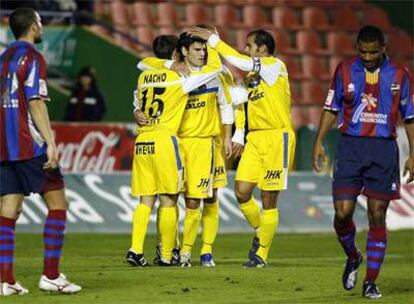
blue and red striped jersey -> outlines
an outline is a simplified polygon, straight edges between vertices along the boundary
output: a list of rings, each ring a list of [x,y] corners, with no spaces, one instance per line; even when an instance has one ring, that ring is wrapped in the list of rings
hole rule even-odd
[[[0,56],[0,90],[1,94],[0,109],[0,161],[12,161],[28,159],[36,157],[46,153],[46,144],[32,120],[29,111],[29,101],[36,99],[41,99],[48,100],[46,71],[47,69],[46,63],[42,55],[36,50],[32,44],[22,41],[16,41],[7,48]]]
[[[400,111],[402,120],[406,120],[414,118],[414,107],[413,94],[409,72],[403,67],[394,63],[387,58],[377,70],[372,72],[366,70],[362,61],[358,56],[354,58],[342,61],[337,67],[326,100],[324,108],[327,110],[338,112],[338,126],[341,132],[349,135],[356,136],[390,138],[396,138],[396,128],[398,117]]]

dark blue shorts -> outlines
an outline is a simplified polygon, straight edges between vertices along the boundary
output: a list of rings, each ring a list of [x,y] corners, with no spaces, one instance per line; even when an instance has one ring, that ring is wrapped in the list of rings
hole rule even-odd
[[[47,155],[41,155],[41,156],[27,160],[17,161],[4,161],[0,163],[0,195],[2,196],[8,194],[19,194],[30,195],[30,193],[38,193],[42,194],[50,191],[63,189],[64,187],[63,176],[58,168],[51,170],[44,170],[43,165],[47,160]]]
[[[347,199],[356,200],[357,196],[361,193],[369,197],[381,200],[390,200],[400,198],[400,184],[399,155],[397,143],[394,139],[377,138],[357,137],[342,135],[339,141],[334,170],[333,191],[334,201]]]

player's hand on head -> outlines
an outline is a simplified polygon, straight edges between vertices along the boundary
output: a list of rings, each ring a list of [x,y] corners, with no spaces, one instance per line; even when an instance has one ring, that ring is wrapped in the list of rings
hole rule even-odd
[[[244,145],[240,144],[241,143],[232,142],[233,157],[234,156],[236,158],[241,156],[243,152],[244,148]]]
[[[174,62],[171,67],[170,70],[177,72],[180,76],[185,77],[189,76],[191,72],[191,70],[187,64],[183,62]]]
[[[197,27],[193,27],[186,29],[185,32],[192,36],[199,37],[202,39],[207,40],[211,35],[215,33],[214,31],[208,29]]]
[[[325,166],[327,162],[327,159],[326,154],[322,145],[323,144],[317,143],[316,142],[313,148],[312,158],[312,162],[313,168],[318,173],[322,171]]]
[[[414,159],[409,157],[406,161],[405,163],[403,176],[409,175],[406,182],[407,184],[412,182],[413,180],[414,182]]]
[[[58,167],[58,154],[55,145],[48,145],[47,150],[47,162],[43,164],[43,169],[48,170],[54,169]]]

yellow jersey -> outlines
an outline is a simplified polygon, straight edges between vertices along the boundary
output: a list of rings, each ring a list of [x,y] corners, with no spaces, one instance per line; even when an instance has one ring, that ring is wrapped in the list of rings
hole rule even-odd
[[[212,35],[209,39],[209,45],[217,50],[222,57],[231,64],[242,70],[250,72],[247,77],[248,100],[247,111],[247,120],[249,130],[284,129],[293,129],[290,110],[291,102],[290,88],[286,66],[280,59],[273,57],[252,58],[241,54],[219,39],[217,35]]]
[[[222,74],[204,84],[200,82],[198,87],[188,93],[185,108],[178,131],[178,137],[212,137],[220,134],[221,128],[221,123],[228,124],[232,124],[234,120],[232,110],[231,103],[228,99],[223,84],[224,80]],[[139,68],[145,70],[149,69],[158,71],[163,70],[167,67],[171,66],[171,61],[151,57],[140,61]],[[219,108],[221,113],[221,118],[219,115]]]
[[[134,93],[134,108],[142,111],[149,120],[148,125],[136,127],[138,132],[144,132],[158,130],[167,130],[173,135],[177,134],[186,106],[188,97],[188,93],[216,78],[220,73],[222,69],[222,65],[217,52],[209,48],[208,53],[208,62],[201,70],[192,72],[189,77],[180,77],[177,73],[165,68],[157,70],[145,70],[139,75],[137,89]],[[139,63],[138,68],[143,67]]]

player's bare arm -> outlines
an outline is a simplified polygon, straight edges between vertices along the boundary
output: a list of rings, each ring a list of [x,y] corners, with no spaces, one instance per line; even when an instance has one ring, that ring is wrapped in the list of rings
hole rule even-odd
[[[55,143],[53,136],[51,127],[48,113],[47,108],[43,100],[39,99],[29,101],[29,111],[34,122],[47,144],[47,153],[48,161],[44,165],[45,170],[56,168],[58,165],[58,155]]]
[[[314,142],[312,155],[312,159],[313,169],[317,172],[321,172],[323,165],[326,161],[326,155],[325,151],[323,147],[323,142],[326,135],[335,123],[337,117],[337,113],[332,111],[325,110],[322,115],[318,131]]]
[[[411,183],[414,179],[414,121],[413,119],[410,123],[406,123],[405,126],[409,144],[409,155],[405,163],[403,174],[403,176],[404,176],[408,175],[407,182],[407,183]]]

